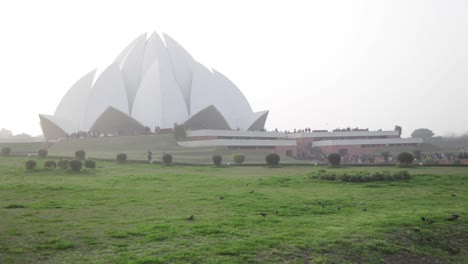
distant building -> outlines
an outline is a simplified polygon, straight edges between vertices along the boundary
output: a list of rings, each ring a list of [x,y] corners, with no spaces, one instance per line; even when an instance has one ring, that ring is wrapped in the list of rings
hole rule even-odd
[[[226,146],[230,149],[234,149],[242,151],[268,149],[280,155],[295,157],[297,156],[298,147],[305,147],[309,145],[319,148],[325,156],[331,153],[339,153],[342,155],[365,155],[373,153],[386,147],[399,146],[417,146],[423,143],[423,139],[415,138],[404,139],[400,138],[398,131],[348,131],[326,132],[292,133],[249,131],[221,130],[197,130],[195,131],[187,131],[187,141],[177,143],[180,145],[186,147],[217,146]]]

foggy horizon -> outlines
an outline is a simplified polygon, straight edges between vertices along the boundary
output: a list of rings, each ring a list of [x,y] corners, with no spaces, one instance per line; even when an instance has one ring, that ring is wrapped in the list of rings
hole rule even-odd
[[[355,127],[377,130],[393,130],[396,124],[403,128],[403,137],[408,137],[417,128],[429,128],[438,136],[453,134],[459,135],[468,132],[468,117],[463,115],[464,105],[468,92],[466,88],[468,63],[467,7],[464,1],[362,1],[358,2],[336,1],[319,2],[315,1],[261,1],[253,3],[219,3],[215,1],[156,3],[145,1],[138,3],[115,2],[112,7],[105,4],[86,1],[74,4],[51,1],[36,2],[30,1],[27,9],[21,3],[2,3],[0,20],[3,34],[0,68],[4,74],[2,80],[1,128],[12,130],[14,134],[27,133],[31,135],[41,134],[38,114],[53,114],[61,99],[72,85],[84,74],[96,68],[101,71],[136,37],[145,32],[167,33],[176,40],[199,62],[222,73],[234,82],[248,100],[254,111],[270,110],[266,125],[267,130],[293,130],[309,127],[313,130]]]

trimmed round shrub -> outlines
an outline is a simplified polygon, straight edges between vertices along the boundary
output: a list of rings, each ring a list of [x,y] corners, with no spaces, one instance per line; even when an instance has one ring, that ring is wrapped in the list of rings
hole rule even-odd
[[[412,164],[413,160],[414,160],[414,156],[410,153],[406,152],[402,152],[398,154],[397,158],[400,163],[407,164]]]
[[[237,164],[242,164],[245,160],[246,156],[244,154],[238,153],[234,153],[232,157],[234,162]]]
[[[25,168],[28,170],[34,170],[36,168],[37,164],[38,163],[34,160],[29,160],[25,162]]]
[[[88,159],[84,161],[84,166],[85,168],[89,168],[94,169],[96,166],[96,164],[94,160],[90,160]]]
[[[74,159],[76,160],[71,160],[69,163],[70,168],[74,171],[80,172],[79,171],[82,169],[83,165],[83,164],[81,160]]]
[[[49,152],[45,149],[41,149],[38,151],[38,155],[40,158],[44,158],[47,157],[48,153]]]
[[[265,158],[267,165],[274,166],[279,165],[280,157],[279,155],[274,153],[267,154]]]
[[[118,162],[122,163],[126,161],[127,159],[127,155],[124,153],[120,153],[118,154],[117,154],[116,158]]]
[[[57,167],[63,170],[64,170],[68,169],[69,165],[69,160],[67,160],[61,159],[63,160],[59,160],[57,163]]]
[[[84,159],[86,156],[86,152],[83,150],[79,150],[75,152],[75,157],[78,159]]]
[[[2,151],[2,155],[5,156],[10,156],[11,152],[11,148],[9,147],[3,147],[1,151]]]
[[[340,165],[341,161],[341,156],[337,153],[332,153],[328,155],[328,159],[329,163],[333,166],[337,166]]]
[[[218,155],[214,155],[212,158],[214,165],[219,167],[220,165],[221,167],[222,160],[222,156]]]
[[[45,162],[44,165],[45,168],[55,169],[57,166],[57,165],[56,161],[52,160],[49,160]]]
[[[171,154],[164,154],[162,160],[165,165],[169,165],[172,164],[173,159]]]

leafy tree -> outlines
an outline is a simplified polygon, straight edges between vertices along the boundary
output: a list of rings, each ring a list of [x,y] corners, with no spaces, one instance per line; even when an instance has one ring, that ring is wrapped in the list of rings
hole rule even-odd
[[[70,168],[74,171],[78,171],[77,172],[81,170],[83,166],[83,162],[82,164],[81,160],[75,159],[77,160],[71,160],[69,164]]]
[[[244,154],[240,153],[234,153],[232,157],[235,163],[238,164],[242,164],[245,160],[246,156]]]
[[[400,163],[407,164],[412,164],[414,158],[412,154],[407,152],[402,152],[398,154],[397,158]]]
[[[395,131],[399,131],[399,136],[401,136],[402,132],[402,127],[397,125],[396,125],[394,129]]]
[[[11,132],[12,131],[4,128],[3,127],[0,131],[0,138],[8,138],[13,136],[13,133]]]
[[[328,159],[329,163],[333,166],[338,166],[340,164],[341,160],[341,156],[337,153],[332,153],[328,155]]]
[[[79,150],[75,152],[75,157],[78,159],[84,159],[86,156],[86,152],[83,150]]]
[[[185,138],[186,136],[186,130],[184,126],[182,125],[174,124],[174,125],[173,133],[176,140],[180,140]]]
[[[126,161],[127,159],[127,155],[124,153],[120,153],[118,154],[117,154],[116,158],[119,163],[122,163]]]
[[[11,148],[9,147],[3,147],[2,150],[2,155],[5,156],[10,156],[11,152]]]
[[[265,158],[267,165],[274,166],[279,165],[280,157],[279,155],[274,153],[267,154]]]
[[[48,153],[49,152],[45,149],[41,149],[38,151],[38,155],[40,158],[44,158],[47,157]]]
[[[173,160],[172,157],[172,155],[170,154],[164,154],[162,159],[164,164],[167,165],[171,165]]]
[[[411,135],[412,138],[419,138],[428,139],[435,135],[430,129],[424,128],[420,128],[415,130],[414,130]]]
[[[222,160],[222,156],[218,155],[214,155],[212,158],[214,165],[218,167],[221,166]]]
[[[90,168],[94,169],[96,166],[96,164],[94,160],[90,160],[88,159],[84,161],[84,167],[86,168]]]
[[[34,160],[29,160],[25,162],[25,168],[28,170],[34,170],[37,165],[37,162]]]

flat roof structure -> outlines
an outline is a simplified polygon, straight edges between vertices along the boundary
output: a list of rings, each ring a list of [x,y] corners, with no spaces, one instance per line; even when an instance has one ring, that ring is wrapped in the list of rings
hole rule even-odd
[[[287,134],[287,138],[295,139],[300,138],[321,138],[344,137],[383,137],[400,137],[399,131],[395,131],[391,130],[392,131],[347,131],[325,132],[317,132],[303,133],[299,133]]]
[[[335,146],[340,146],[361,145],[384,145],[407,144],[419,144],[423,143],[423,139],[419,138],[409,138],[405,139],[399,138],[386,138],[384,139],[361,139],[339,140],[329,140],[317,141],[313,143],[312,147]]]

